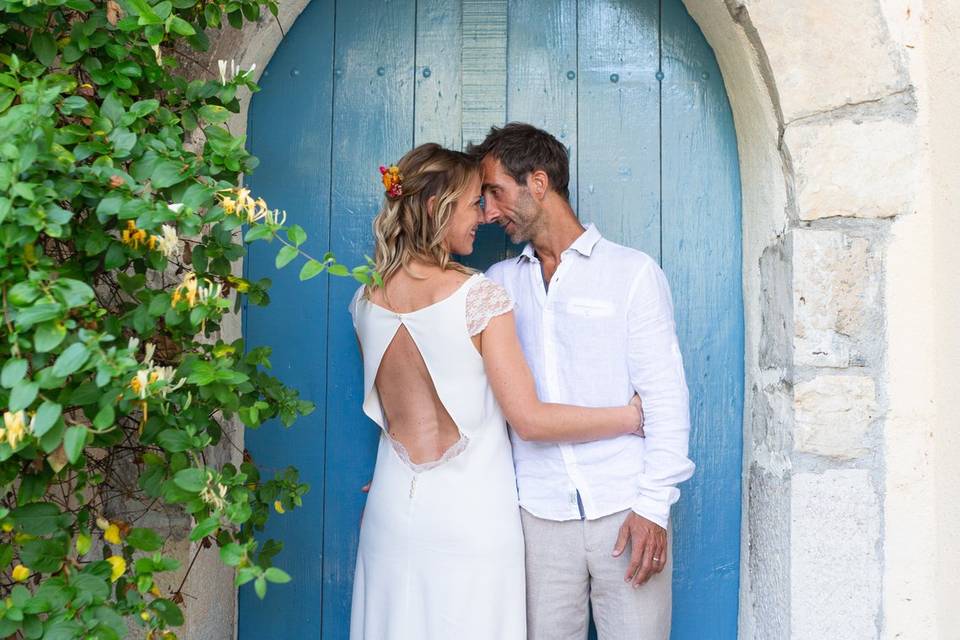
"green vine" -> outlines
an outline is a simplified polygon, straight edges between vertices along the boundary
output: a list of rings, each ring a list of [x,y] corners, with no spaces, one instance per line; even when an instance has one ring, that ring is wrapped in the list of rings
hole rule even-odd
[[[206,31],[259,19],[262,7],[277,15],[276,1],[200,0],[0,0],[0,364],[0,402],[3,414],[0,443],[0,638],[125,638],[129,625],[140,624],[148,638],[169,640],[182,622],[183,584],[163,594],[157,577],[180,568],[180,562],[164,553],[164,532],[148,524],[145,515],[162,509],[190,517],[190,539],[206,549],[216,545],[223,563],[235,568],[238,586],[249,582],[262,598],[269,582],[287,582],[290,576],[271,563],[283,544],[254,539],[269,517],[300,506],[307,489],[292,467],[266,479],[246,451],[240,464],[211,465],[207,448],[229,440],[231,422],[255,428],[275,419],[287,427],[314,407],[270,374],[270,350],[220,338],[221,321],[245,298],[252,304],[268,305],[270,280],[248,281],[231,270],[250,242],[278,240],[277,268],[302,258],[301,280],[327,273],[369,283],[379,280],[368,264],[349,269],[329,253],[317,259],[304,251],[305,231],[239,185],[240,176],[255,169],[256,161],[224,124],[239,110],[239,92],[258,90],[249,73],[220,63],[219,76],[188,80],[178,62],[208,47]]]

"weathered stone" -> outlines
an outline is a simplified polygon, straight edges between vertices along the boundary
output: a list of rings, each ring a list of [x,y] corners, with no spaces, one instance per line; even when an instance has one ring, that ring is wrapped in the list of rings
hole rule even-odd
[[[785,478],[767,471],[754,464],[750,467],[748,493],[748,510],[749,540],[746,548],[749,583],[744,605],[750,618],[754,638],[769,640],[785,640],[789,639],[790,601],[790,557],[789,476]]]
[[[793,303],[790,287],[790,265],[784,245],[784,240],[781,235],[776,242],[766,247],[761,255],[760,266],[761,300],[760,304],[761,318],[759,354],[760,367],[764,369],[776,368],[781,369],[788,367],[791,361],[790,344],[791,310]]]
[[[861,376],[823,375],[794,386],[794,401],[796,433],[793,450],[844,459],[856,458],[868,451],[867,432],[877,412],[875,383],[872,378]]]
[[[839,231],[799,229],[792,232],[793,248],[794,364],[833,367],[844,367],[864,363],[860,353],[860,343],[866,339],[868,330],[875,329],[880,278],[878,258],[867,239],[850,236]]]
[[[877,544],[880,535],[881,517],[880,504],[868,470],[830,470],[822,474],[800,473],[793,475],[791,489],[791,640],[870,640],[878,637],[877,620],[881,599],[881,575]]]
[[[785,121],[849,104],[877,99],[904,88],[907,82],[900,56],[889,35],[879,3],[874,0],[805,0],[801,2],[746,2],[752,23],[764,45],[776,83]]]
[[[880,218],[913,213],[917,173],[917,144],[916,129],[910,123],[890,119],[855,121],[834,119],[797,123],[786,128],[785,143],[793,158],[796,175],[796,196],[799,215],[803,221],[840,216],[864,218]]]

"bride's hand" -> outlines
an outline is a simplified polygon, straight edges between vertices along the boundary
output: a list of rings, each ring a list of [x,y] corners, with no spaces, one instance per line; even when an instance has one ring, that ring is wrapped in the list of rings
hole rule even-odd
[[[635,393],[631,399],[629,404],[635,407],[638,413],[638,427],[630,433],[641,437],[645,437],[643,428],[644,424],[644,416],[642,404],[642,401],[639,395]]]

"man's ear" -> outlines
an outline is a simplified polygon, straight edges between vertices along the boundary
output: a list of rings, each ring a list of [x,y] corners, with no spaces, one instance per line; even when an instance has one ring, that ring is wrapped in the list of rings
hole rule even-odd
[[[433,195],[428,198],[426,205],[428,216],[433,216],[436,204],[437,196]]]
[[[550,185],[549,178],[545,171],[541,170],[535,170],[528,174],[528,180],[527,178],[528,187],[533,195],[539,200],[541,200],[545,197]]]

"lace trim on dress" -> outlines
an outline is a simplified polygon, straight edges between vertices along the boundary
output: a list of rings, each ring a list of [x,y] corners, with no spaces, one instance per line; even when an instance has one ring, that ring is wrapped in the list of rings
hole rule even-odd
[[[468,332],[471,337],[480,333],[485,329],[492,318],[510,311],[515,307],[513,301],[501,285],[483,277],[467,292],[466,305],[466,320]]]
[[[391,434],[386,433],[401,460],[413,471],[417,473],[432,469],[441,465],[455,457],[464,451],[467,447],[469,440],[467,436],[461,434],[460,439],[446,450],[441,457],[435,460],[417,464],[413,463],[407,450],[403,444],[398,440],[394,438]]]

